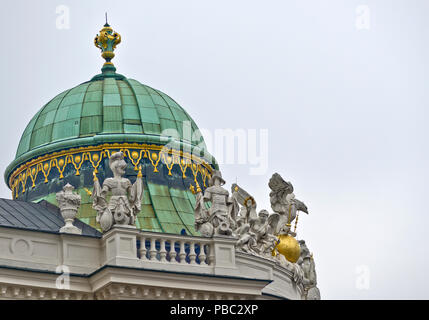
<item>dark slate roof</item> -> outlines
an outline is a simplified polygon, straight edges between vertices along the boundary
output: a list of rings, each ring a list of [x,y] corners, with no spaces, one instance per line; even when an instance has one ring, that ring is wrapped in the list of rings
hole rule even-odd
[[[44,200],[37,203],[15,200],[6,199],[0,198],[0,227],[6,227],[53,233],[59,233],[59,229],[65,224],[58,207]],[[82,230],[82,236],[101,237],[101,233],[97,230],[77,219],[76,218],[73,224]]]

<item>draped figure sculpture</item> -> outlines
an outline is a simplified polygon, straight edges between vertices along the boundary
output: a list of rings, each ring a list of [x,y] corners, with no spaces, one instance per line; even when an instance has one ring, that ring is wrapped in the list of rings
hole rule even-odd
[[[100,225],[103,232],[108,231],[114,225],[126,225],[135,226],[136,215],[141,211],[141,203],[143,191],[143,184],[141,170],[141,166],[135,182],[131,184],[130,180],[123,177],[127,166],[122,152],[118,152],[111,155],[109,159],[109,166],[113,173],[113,177],[105,179],[101,187],[99,181],[94,172],[93,206],[97,213],[96,220]],[[110,192],[111,196],[109,202],[107,202],[107,197]]]
[[[297,263],[301,268],[303,272],[304,297],[307,300],[320,300],[320,292],[317,286],[317,277],[315,269],[315,263],[312,255],[308,249],[304,240],[300,240],[299,242],[301,249],[301,255]]]
[[[235,231],[239,238],[236,244],[237,249],[245,252],[263,255],[269,257],[277,242],[277,237],[273,234],[276,228],[279,220],[279,214],[275,213],[271,214],[271,216],[267,210],[261,210],[257,215],[256,210],[256,202],[254,198],[242,188],[233,183],[232,188],[233,193],[232,196],[236,203],[241,205],[241,208],[237,217],[237,228]]]

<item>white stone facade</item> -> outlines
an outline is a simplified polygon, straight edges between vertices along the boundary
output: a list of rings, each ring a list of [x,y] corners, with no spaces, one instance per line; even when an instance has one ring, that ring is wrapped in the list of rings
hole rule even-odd
[[[0,299],[187,299],[211,300],[218,299],[302,299],[304,292],[303,284],[294,282],[293,269],[281,264],[274,260],[235,251],[236,239],[218,236],[213,238],[195,237],[142,231],[128,227],[115,227],[106,233],[101,238],[77,235],[41,232],[12,228],[0,227]],[[174,245],[176,250],[170,253],[169,248]],[[139,243],[146,243],[144,249]]]

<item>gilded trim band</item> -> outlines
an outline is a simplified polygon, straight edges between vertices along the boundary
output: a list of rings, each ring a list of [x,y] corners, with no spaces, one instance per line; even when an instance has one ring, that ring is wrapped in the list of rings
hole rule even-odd
[[[185,179],[187,169],[190,168],[195,182],[199,172],[205,187],[207,178],[210,179],[213,169],[208,163],[201,158],[186,152],[173,149],[168,149],[161,145],[129,143],[113,143],[94,146],[74,148],[45,155],[31,160],[23,164],[12,173],[9,179],[9,186],[12,191],[12,195],[15,200],[18,197],[19,187],[22,186],[22,193],[24,193],[29,178],[33,187],[35,187],[36,178],[41,174],[46,184],[48,181],[48,177],[51,171],[56,169],[59,174],[59,178],[62,180],[65,168],[68,164],[72,164],[75,171],[75,175],[79,176],[82,165],[85,161],[89,161],[97,174],[100,163],[104,159],[108,159],[113,152],[122,151],[125,157],[129,159],[130,163],[134,166],[134,170],[138,171],[138,166],[144,157],[148,159],[153,168],[153,172],[158,172],[158,167],[160,162],[166,165],[168,171],[168,175],[172,175],[171,171],[174,165],[178,165]]]

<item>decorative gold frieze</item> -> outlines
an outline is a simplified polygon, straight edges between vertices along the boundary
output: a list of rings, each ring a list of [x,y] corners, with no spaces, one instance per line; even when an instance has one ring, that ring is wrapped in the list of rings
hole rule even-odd
[[[64,172],[67,165],[72,164],[74,168],[76,176],[79,176],[83,163],[88,161],[94,169],[94,173],[98,173],[98,167],[103,159],[108,159],[111,153],[122,151],[126,157],[134,167],[134,171],[142,171],[139,167],[143,158],[147,158],[153,168],[153,172],[157,173],[159,164],[162,161],[166,166],[168,170],[168,175],[172,175],[171,171],[174,165],[178,165],[182,174],[185,179],[188,167],[195,182],[199,173],[206,188],[206,178],[210,178],[213,170],[209,163],[199,157],[186,152],[172,149],[166,149],[160,145],[139,144],[127,143],[115,143],[94,146],[75,148],[49,154],[33,159],[23,164],[12,173],[9,180],[9,185],[12,190],[12,197],[17,199],[20,185],[22,186],[21,192],[25,193],[28,179],[30,179],[32,187],[35,187],[37,177],[41,174],[44,179],[44,183],[48,183],[48,177],[52,170],[56,170],[60,179],[64,179]]]

